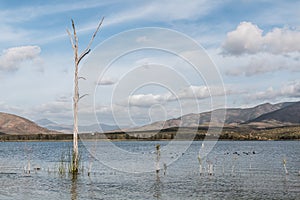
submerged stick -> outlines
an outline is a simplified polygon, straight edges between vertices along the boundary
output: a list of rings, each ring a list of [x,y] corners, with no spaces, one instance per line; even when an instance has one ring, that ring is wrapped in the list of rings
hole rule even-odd
[[[96,151],[96,144],[95,142],[92,148],[92,151],[89,157],[89,161],[88,172],[88,176],[90,176],[93,162],[93,157],[94,159],[93,155],[95,155]]]
[[[211,161],[209,161],[208,164],[208,175],[212,176],[213,174],[213,165]]]
[[[31,174],[30,173],[31,168],[30,164],[31,156],[30,152],[30,148],[26,146],[28,145],[26,143],[25,145],[25,151],[27,155],[26,154],[27,160],[27,164],[24,168],[25,173]]]
[[[164,175],[166,175],[167,168],[167,164],[165,163],[163,164],[164,168]]]
[[[237,159],[236,155],[234,155],[233,160],[232,170],[231,173],[234,174],[235,168],[235,163]]]
[[[160,165],[159,165],[161,153],[160,152],[160,144],[157,144],[156,147],[156,173],[158,174],[160,170]]]
[[[283,165],[285,170],[286,175],[288,175],[289,174],[287,169],[286,166],[286,159],[284,157],[283,161]]]
[[[202,160],[200,156],[201,155],[198,155],[199,169],[200,175],[204,174],[203,173],[202,168]]]

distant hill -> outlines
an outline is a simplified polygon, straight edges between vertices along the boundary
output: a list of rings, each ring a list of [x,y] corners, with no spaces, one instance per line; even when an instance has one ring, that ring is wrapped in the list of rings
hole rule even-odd
[[[59,124],[48,119],[43,118],[45,119],[40,119],[35,121],[35,123],[36,123],[40,126],[46,128],[50,130],[57,131],[70,134],[71,132],[72,134],[73,127],[70,125]]]
[[[48,130],[48,129],[38,126],[37,124],[29,120],[19,116],[11,114],[5,113],[0,112],[0,132],[6,134],[23,134],[21,135],[28,134],[53,134],[58,132]]]
[[[284,102],[282,103],[274,104],[266,103],[258,105],[254,107],[248,108],[236,108],[218,109],[214,111],[217,116],[224,112],[226,113],[224,126],[232,126],[247,125],[247,123],[261,116],[278,110],[287,108],[295,104],[294,102]],[[151,124],[140,127],[124,130],[127,131],[141,131],[158,130],[165,129],[173,127],[191,127],[208,126],[211,120],[212,111],[207,112],[187,114],[178,118],[170,119],[166,121],[161,121],[155,122]],[[270,121],[270,123],[249,124],[253,126],[266,127],[273,127],[285,125],[281,123],[274,123]],[[282,122],[286,121],[290,122],[290,119],[283,120],[286,115],[288,119],[288,113],[280,113],[282,118]],[[221,119],[215,123],[219,123],[222,121]],[[297,117],[298,121],[300,118]]]
[[[72,133],[73,131],[73,125],[59,124],[48,119],[39,119],[41,120],[37,120],[36,123],[41,126],[50,130],[60,131],[61,132],[68,133]],[[79,126],[78,128],[80,133],[102,132],[105,132],[114,130],[118,130],[120,128],[117,126],[104,124],[100,124],[100,126],[97,124],[91,124],[93,125]]]
[[[226,111],[225,124],[239,123],[243,123],[256,118],[266,113],[268,113],[282,108],[290,104],[291,103],[283,103],[275,104],[265,103],[254,107],[248,108],[235,108],[219,109],[215,111],[216,113],[217,114]],[[200,116],[199,125],[207,123],[209,123],[211,119],[211,113],[213,112],[207,112],[205,113],[201,113]]]
[[[297,103],[289,104],[289,105],[277,110],[262,115],[256,118],[249,121],[248,123],[259,122],[263,122],[265,123],[270,122],[274,122],[274,121],[283,123],[300,124],[300,102],[295,102]]]
[[[102,132],[115,131],[119,130],[119,127],[115,125],[99,124],[101,125],[97,124],[93,124],[91,125],[83,126],[79,126],[79,132],[83,133],[96,132]]]
[[[45,119],[36,120],[35,123],[41,126],[56,125],[57,125],[57,123],[44,118]]]
[[[217,115],[221,112],[226,111],[226,114],[224,127],[231,128],[231,127],[254,128],[269,128],[300,124],[300,102],[283,102],[285,103],[273,104],[267,103],[249,108],[235,108],[219,109],[214,111]],[[10,114],[0,112],[0,135],[7,134],[48,134],[57,133],[57,131],[67,133],[72,133],[73,125],[67,125],[59,124],[50,120],[46,119],[37,120],[36,123],[22,117]],[[166,121],[159,121],[154,123],[139,127],[127,129],[122,129],[122,131],[140,131],[159,130],[177,127],[186,127],[190,128],[194,127],[205,127],[209,126],[212,112],[205,112],[203,113],[195,113],[189,114],[176,118],[170,119]],[[113,125],[99,124],[94,124],[87,126],[79,126],[79,133],[104,132],[119,131],[119,127]],[[218,126],[222,120],[218,120],[215,125]]]

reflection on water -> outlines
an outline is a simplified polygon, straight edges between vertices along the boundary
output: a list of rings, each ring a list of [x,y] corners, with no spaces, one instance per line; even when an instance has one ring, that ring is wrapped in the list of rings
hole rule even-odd
[[[202,142],[194,142],[184,155],[171,165],[167,166],[167,172],[165,176],[162,168],[157,176],[155,172],[149,173],[126,173],[114,170],[93,159],[90,177],[87,173],[91,160],[87,152],[82,148],[82,160],[85,170],[76,177],[68,175],[60,176],[57,171],[62,152],[68,152],[72,144],[67,142],[34,142],[25,144],[16,142],[0,144],[0,199],[17,200],[35,200],[42,199],[47,200],[58,199],[62,200],[67,199],[75,200],[88,199],[157,199],[161,200],[170,199],[185,199],[189,200],[200,199],[299,199],[300,189],[300,177],[297,173],[300,169],[300,158],[298,154],[300,150],[300,141],[272,141],[266,142],[258,141],[244,142],[220,141],[206,159],[202,159],[203,172],[200,176],[198,154]],[[155,142],[118,142],[118,147],[131,151],[141,150],[145,153],[155,151]],[[37,165],[42,169],[33,171],[29,174],[24,174],[24,166],[28,165],[29,155],[32,169]],[[208,164],[213,164],[213,175],[208,175]],[[290,174],[286,175],[282,159],[286,159],[285,165]],[[115,162],[126,162],[121,157]],[[177,156],[173,155],[164,155],[162,151],[161,160],[165,156]],[[31,152],[26,152],[24,148],[30,148]],[[103,156],[102,160],[112,158]],[[168,142],[159,142],[163,146]],[[164,166],[162,160],[160,166]],[[179,141],[177,145],[182,145]],[[97,145],[106,145],[100,143]],[[155,158],[153,164],[155,167]]]
[[[154,192],[153,196],[157,199],[161,199],[162,192],[163,188],[162,182],[160,181],[160,177],[158,173],[156,173],[156,179],[152,187]]]
[[[78,176],[75,174],[73,174],[71,180],[71,200],[77,200],[77,194],[78,196],[77,191],[77,180]]]

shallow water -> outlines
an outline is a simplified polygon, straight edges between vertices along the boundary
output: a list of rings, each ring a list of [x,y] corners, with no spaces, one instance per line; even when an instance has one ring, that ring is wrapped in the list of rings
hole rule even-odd
[[[199,163],[197,158],[202,141],[193,142],[183,154],[175,151],[167,154],[163,149],[167,147],[168,141],[154,142],[138,142],[127,141],[112,143],[119,149],[110,147],[109,142],[88,142],[80,144],[83,169],[76,179],[67,174],[59,175],[58,170],[62,155],[67,155],[72,146],[72,142],[0,142],[0,199],[139,199],[300,199],[300,178],[298,174],[300,169],[300,158],[298,154],[300,147],[300,141],[218,141],[206,158],[202,158],[203,174],[199,173]],[[155,165],[155,146],[158,142],[162,146],[161,169],[164,162],[173,161],[168,165],[165,176],[162,168],[158,177],[155,172],[129,173],[123,171],[139,171],[148,165],[153,162],[153,170]],[[143,156],[135,160],[131,157],[125,157],[117,151],[121,149],[124,152],[138,153]],[[174,149],[179,149],[188,143],[183,141],[172,144]],[[208,163],[213,164],[213,175],[207,175]],[[289,175],[285,174],[283,163],[284,157]],[[30,174],[25,172],[28,166],[30,162]],[[90,166],[91,176],[86,176]],[[95,158],[91,157],[89,153],[94,154]],[[34,170],[35,166],[42,169]],[[66,167],[68,163],[64,163]]]

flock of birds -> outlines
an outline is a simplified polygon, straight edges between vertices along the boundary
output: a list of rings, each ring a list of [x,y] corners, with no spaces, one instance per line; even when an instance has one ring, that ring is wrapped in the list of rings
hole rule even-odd
[[[243,154],[246,155],[256,154],[258,153],[254,151],[250,152],[252,151],[248,152],[242,152],[242,155]],[[236,151],[232,153],[235,155],[240,156],[241,155],[241,153],[240,153]],[[231,153],[229,152],[225,152],[224,155],[228,155]]]

